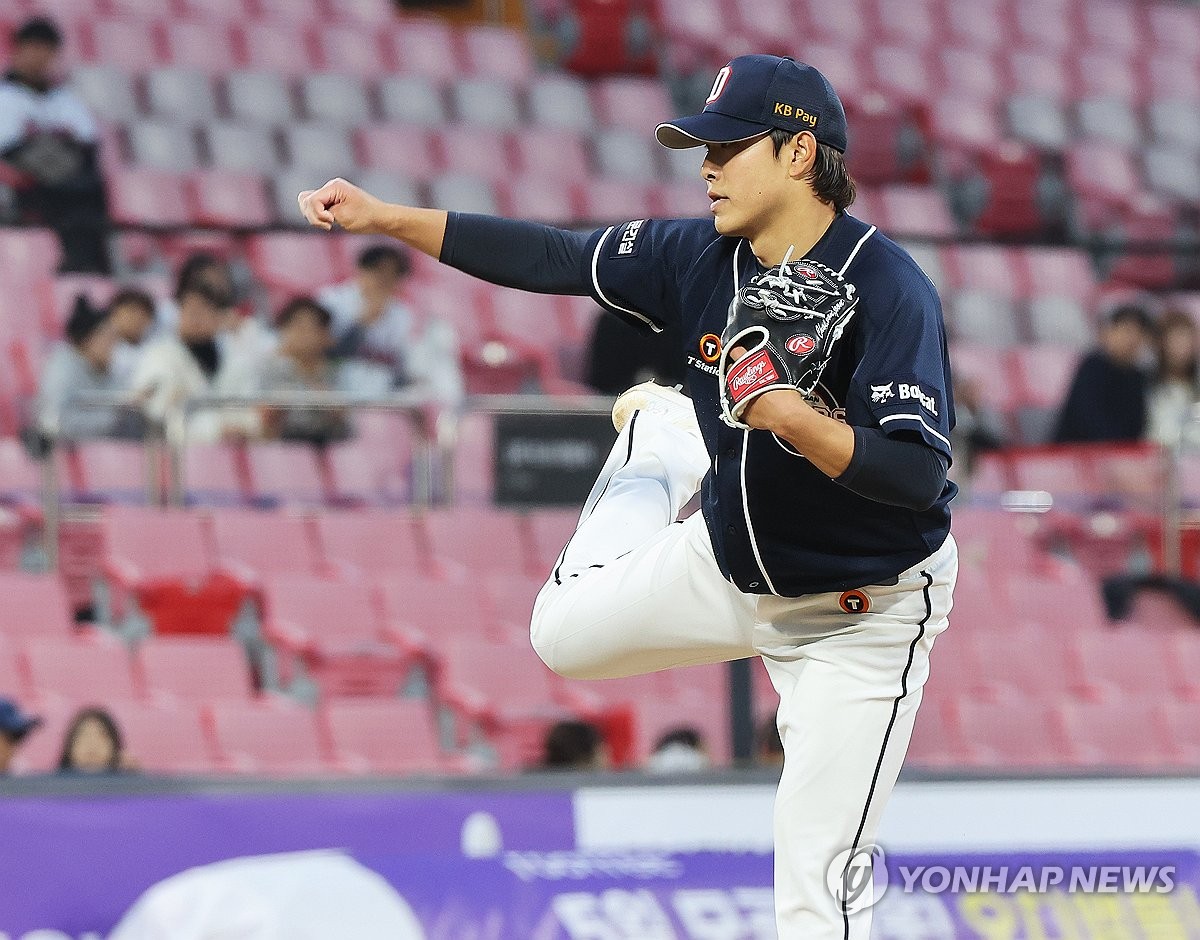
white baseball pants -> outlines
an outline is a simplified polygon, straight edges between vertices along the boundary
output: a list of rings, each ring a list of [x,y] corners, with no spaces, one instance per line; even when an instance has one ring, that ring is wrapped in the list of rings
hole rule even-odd
[[[871,845],[906,752],[928,670],[933,641],[946,627],[957,570],[957,550],[952,538],[922,563],[903,573],[895,585],[861,587],[871,603],[867,614],[844,613],[837,593],[791,598],[743,594],[721,575],[700,513],[675,524],[677,514],[694,493],[709,465],[701,440],[648,412],[638,412],[620,435],[583,510],[580,523],[534,605],[531,627],[532,645],[547,665],[562,676],[584,679],[611,678],[761,655],[780,698],[778,723],[786,755],[774,815],[776,908],[779,936],[785,940],[868,940],[871,909],[847,912],[829,889],[826,874],[838,853]]]

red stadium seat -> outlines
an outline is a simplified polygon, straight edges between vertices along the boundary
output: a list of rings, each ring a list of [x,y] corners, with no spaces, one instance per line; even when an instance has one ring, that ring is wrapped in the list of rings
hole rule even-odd
[[[601,226],[646,217],[646,208],[653,200],[653,187],[647,184],[601,177],[596,177],[580,188],[578,196],[582,213],[586,221]]]
[[[930,72],[929,57],[912,44],[879,45],[872,50],[871,57],[874,69],[874,84],[891,99],[906,103],[923,103],[929,101],[934,82]],[[906,10],[905,20],[910,11]]]
[[[588,161],[583,136],[566,129],[543,127],[525,128],[514,137],[513,144],[518,167],[524,173],[537,179],[567,182],[577,180],[587,173]]]
[[[190,443],[183,451],[181,463],[181,485],[189,505],[237,505],[246,501],[247,487],[245,479],[244,456],[241,450],[235,446],[227,444],[204,444]]]
[[[41,468],[28,455],[19,441],[14,438],[0,438],[0,498],[7,502],[24,504],[32,507],[40,500],[41,490]]]
[[[390,50],[386,48],[378,31],[370,26],[350,25],[341,26],[322,24],[314,33],[316,45],[325,69],[330,72],[372,80],[391,71]]]
[[[410,463],[412,459],[411,442],[406,439],[390,445],[383,445],[363,440],[354,440],[333,445],[326,450],[330,479],[330,502],[336,505],[388,506],[407,503],[410,496]]]
[[[187,705],[226,700],[246,700],[254,695],[254,684],[246,654],[238,642],[228,638],[208,637],[152,637],[142,642],[137,648],[135,660],[148,696],[154,701],[169,705],[183,704]]]
[[[435,510],[425,514],[421,520],[435,560],[453,570],[462,569],[473,574],[487,571],[528,572],[529,562],[526,547],[526,537],[520,518],[514,513],[485,509],[460,508]],[[496,550],[503,545],[503,551]]]
[[[364,582],[334,582],[296,575],[279,575],[266,580],[264,594],[264,632],[280,653],[280,676],[285,683],[294,679],[299,665],[325,696],[394,695],[401,691],[418,651],[413,647],[401,648],[401,635],[392,633],[392,642],[385,642],[380,615],[371,586]]]
[[[1077,53],[1074,59],[1077,94],[1080,98],[1105,96],[1135,104],[1141,101],[1142,91],[1138,68],[1133,57],[1124,56],[1107,49],[1089,49]]]
[[[512,172],[506,158],[508,146],[506,133],[493,128],[483,128],[476,125],[450,124],[434,134],[435,145],[440,154],[440,163],[450,173],[462,174],[495,183],[501,182]]]
[[[250,492],[256,500],[271,504],[322,505],[327,501],[329,490],[327,478],[320,452],[314,446],[300,443],[262,442],[249,446],[246,451],[247,466]]]
[[[60,579],[54,575],[39,575],[8,571],[0,573],[0,597],[5,598],[0,608],[0,639],[9,640],[36,637],[65,640],[72,636],[73,618],[66,593]]]
[[[819,14],[812,17],[810,25],[816,38],[843,46],[857,44],[867,39],[869,18],[866,14],[867,0],[851,0],[851,2],[841,3],[820,10]]]
[[[1155,710],[1153,700],[1126,699],[1119,701],[1089,702],[1064,702],[1059,706],[1077,764],[1091,767],[1136,768],[1152,770],[1166,767],[1171,761],[1172,748],[1160,714]]]
[[[580,512],[574,508],[564,510],[542,510],[531,513],[528,518],[528,522],[532,544],[534,570],[549,572],[562,550],[574,533],[579,521]]]
[[[528,635],[534,602],[545,581],[545,577],[525,577],[500,574],[487,576],[484,583],[485,592],[491,611],[504,632],[515,637]]]
[[[1034,700],[1055,701],[1067,694],[1080,691],[1083,679],[1077,657],[1068,640],[1072,630],[1053,622],[1035,627],[1014,626],[1008,631],[977,632],[969,638],[973,656],[981,671],[975,682],[976,694],[991,701]]]
[[[1092,695],[1103,700],[1120,700],[1127,697],[1150,698],[1161,695],[1171,688],[1173,675],[1171,656],[1172,647],[1167,637],[1137,626],[1129,626],[1120,631],[1084,632],[1076,638],[1084,676]]]
[[[153,773],[204,774],[216,772],[218,766],[212,744],[199,711],[194,707],[163,706],[131,702],[114,703],[113,712],[123,737],[124,748],[139,770]]]
[[[25,642],[25,653],[31,689],[38,701],[59,700],[107,705],[137,698],[138,692],[129,652],[124,645],[110,638],[97,635],[88,638],[34,639]]]
[[[882,212],[881,222],[891,233],[951,238],[957,231],[957,226],[942,195],[935,187],[912,185],[889,185],[881,188],[878,194],[878,204]]]
[[[1169,701],[1158,704],[1159,720],[1165,729],[1172,747],[1173,762],[1180,766],[1194,769],[1200,766],[1200,722],[1196,722],[1196,705],[1190,702]]]
[[[217,509],[210,514],[215,560],[220,569],[247,588],[259,588],[264,578],[282,574],[303,574],[315,576],[321,573],[323,567],[308,518],[281,512],[258,512],[251,510]]]
[[[947,713],[950,708],[943,701],[926,697],[918,711],[907,751],[906,766],[934,770],[944,770],[963,766],[969,762],[967,746],[957,725]]]
[[[848,165],[855,177],[865,183],[922,182],[929,177],[925,157],[920,148],[915,143],[917,126],[916,115],[908,110],[892,106],[881,95],[873,94],[850,108],[848,114],[850,145]]]
[[[499,187],[499,201],[504,214],[509,217],[555,224],[566,224],[580,215],[574,187],[569,182],[556,182],[552,179],[544,179],[538,174],[524,174],[507,181]]]
[[[330,242],[318,234],[274,233],[254,236],[248,240],[247,251],[255,275],[272,288],[283,292],[300,293],[313,292],[337,280]]]
[[[517,85],[523,85],[533,78],[536,70],[526,34],[520,30],[482,25],[465,27],[460,36],[465,54],[465,63],[468,73],[496,79],[502,79]]]
[[[447,83],[461,76],[461,56],[456,47],[453,31],[449,24],[432,18],[407,19],[387,30],[386,37],[391,47],[392,57],[398,71],[404,74],[419,75],[436,82]]]
[[[274,211],[268,198],[263,177],[257,174],[218,170],[207,170],[191,174],[187,180],[193,216],[197,224],[228,227],[251,227],[266,226],[274,221]]]
[[[994,103],[1004,91],[1004,76],[997,56],[990,50],[974,43],[952,46],[936,52],[940,70],[937,76],[937,84],[941,89],[948,90],[983,103]],[[949,4],[954,8],[960,4]]]
[[[986,189],[982,206],[973,220],[973,226],[977,231],[990,236],[1007,236],[1036,233],[1042,230],[1045,224],[1040,202],[1041,166],[1039,158],[1030,151],[1020,146],[1007,144],[979,155],[978,168]]]
[[[1014,6],[1014,20],[1018,28],[1018,35],[1025,41],[1038,47],[1047,52],[1062,54],[1077,42],[1077,27],[1071,15],[1071,5],[1067,3],[1047,3],[1040,0],[1019,0]]]
[[[1078,351],[1069,348],[1040,345],[1019,347],[1012,352],[1014,372],[1021,400],[1026,403],[1045,408],[1058,408],[1064,400],[1075,372],[1079,355]]]
[[[84,501],[116,502],[138,504],[152,503],[156,501],[160,486],[157,460],[147,465],[149,453],[141,443],[120,441],[87,441],[75,445],[70,453],[76,497]]]
[[[184,20],[171,20],[164,24],[167,63],[175,66],[202,70],[214,75],[223,75],[237,67],[229,23],[201,22]]]
[[[970,764],[979,767],[1013,769],[1059,769],[1072,766],[1077,762],[1071,752],[1062,719],[1053,706],[1037,701],[1014,700],[997,703],[983,701],[961,700],[954,704],[954,713],[965,738]]]
[[[85,61],[119,67],[128,72],[138,72],[166,63],[161,54],[157,24],[150,20],[114,19],[98,19],[88,24],[90,42],[86,43]]]
[[[1044,631],[1046,640],[1056,636],[1061,638],[1073,631],[1104,628],[1108,621],[1101,599],[1100,585],[1085,569],[1072,563],[1062,563],[1050,572],[1007,572],[1001,575],[1001,590],[1006,591],[1019,620],[1026,625],[1034,624]],[[1070,663],[1074,665],[1075,659],[1069,656]]]
[[[372,578],[394,574],[413,575],[427,569],[429,562],[426,552],[420,542],[412,517],[406,512],[351,511],[321,513],[316,518],[316,529],[325,560],[342,574]]]
[[[515,639],[510,630],[497,623],[482,583],[476,577],[453,581],[435,578],[418,572],[393,573],[379,577],[380,598],[388,636],[419,637],[435,656],[444,652],[445,642],[455,637],[502,639]]]
[[[601,79],[593,87],[593,104],[601,124],[611,128],[620,128],[644,135],[646,128],[676,117],[675,108],[671,101],[665,84],[656,79],[621,76]]]
[[[494,422],[492,416],[476,412],[467,412],[459,422],[452,461],[452,483],[454,499],[458,502],[465,502],[473,504],[486,504],[491,502],[494,485]]]
[[[312,71],[317,60],[309,31],[289,23],[247,23],[240,28],[241,45],[239,63],[244,68],[276,73],[293,78],[298,78]]]
[[[1176,635],[1171,646],[1171,652],[1176,670],[1178,696],[1193,704],[1200,702],[1200,634],[1195,632],[1195,620],[1189,617],[1183,620],[1175,620],[1177,626],[1187,628],[1186,632],[1181,629]],[[1152,621],[1147,624],[1152,627],[1163,626]],[[1144,618],[1139,618],[1140,622],[1147,623]]]
[[[1014,94],[1029,94],[1043,96],[1056,102],[1064,102],[1072,98],[1074,90],[1072,79],[1068,72],[1067,62],[1064,56],[1034,48],[1025,47],[1012,50],[1008,58],[1009,72],[1008,84]]]
[[[439,693],[463,721],[479,725],[492,737],[497,747],[502,768],[513,768],[532,763],[537,757],[546,727],[571,715],[571,711],[562,703],[554,675],[541,661],[525,641],[496,644],[485,639],[458,637],[446,644],[446,669],[439,679]]]
[[[727,698],[695,694],[652,696],[644,695],[630,701],[627,706],[633,713],[634,743],[634,760],[639,764],[644,763],[660,739],[667,733],[684,728],[692,728],[699,732],[712,762],[716,767],[728,763],[730,756],[730,729]]]
[[[125,600],[132,595],[160,633],[188,633],[225,634],[245,597],[245,590],[215,570],[210,560],[203,520],[199,515],[185,511],[145,509],[115,506],[106,508],[103,519],[105,546],[103,569],[112,584],[114,606],[122,613]]]
[[[326,14],[325,6],[318,0],[246,0],[246,4],[254,17],[271,23],[275,22],[292,23],[298,22],[311,23],[319,23]]]
[[[440,159],[428,130],[418,125],[388,124],[378,124],[359,128],[355,133],[359,158],[364,167],[406,174],[419,181],[429,181],[442,169]]]
[[[367,701],[335,701],[324,705],[322,714],[330,736],[335,761],[343,768],[358,773],[385,774],[436,773],[459,768],[460,764],[442,752],[434,717],[426,701],[410,699],[387,699]]]
[[[259,703],[220,703],[210,706],[209,713],[222,766],[232,771],[277,776],[304,774],[322,774],[329,769],[316,717],[309,709],[276,701]]]
[[[338,0],[328,12],[339,22],[355,23],[365,25],[386,25],[395,21],[395,11],[386,4],[381,4],[373,0]]]
[[[126,225],[181,226],[192,222],[184,176],[167,172],[143,168],[129,169],[113,167],[107,174],[108,200],[113,222]]]

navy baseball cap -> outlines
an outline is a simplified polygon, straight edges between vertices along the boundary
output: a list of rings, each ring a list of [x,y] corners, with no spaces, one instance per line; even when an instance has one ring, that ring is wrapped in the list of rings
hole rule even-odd
[[[41,724],[41,718],[24,713],[13,699],[0,698],[0,733],[15,741],[22,739],[28,733]]]
[[[661,145],[673,149],[687,149],[711,143],[727,143],[746,140],[777,128],[797,133],[809,130],[817,141],[844,153],[847,143],[846,119],[842,104],[829,82],[817,69],[788,57],[754,54],[736,57],[718,72],[702,113],[658,125],[656,136]]]

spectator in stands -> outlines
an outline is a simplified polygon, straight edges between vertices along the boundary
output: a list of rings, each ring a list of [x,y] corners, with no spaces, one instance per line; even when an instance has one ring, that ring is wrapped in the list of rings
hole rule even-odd
[[[669,731],[661,736],[647,762],[646,770],[651,773],[691,773],[704,771],[711,767],[711,761],[702,735],[694,727],[684,726]]]
[[[230,304],[230,297],[200,278],[182,284],[177,296],[178,322],[173,334],[161,337],[148,345],[133,374],[131,388],[140,400],[147,418],[161,425],[188,398],[208,394],[232,394],[243,393],[222,355],[217,339],[221,324]],[[241,411],[212,409],[193,412],[187,427],[188,439],[193,442],[214,442],[224,438],[244,438],[256,434],[259,426],[258,416]]]
[[[1166,446],[1174,446],[1182,440],[1194,443],[1200,432],[1195,426],[1194,409],[1200,398],[1200,331],[1189,314],[1181,310],[1168,310],[1159,319],[1156,340],[1156,364],[1149,395],[1149,438]]]
[[[952,444],[956,457],[952,477],[959,485],[961,491],[968,486],[978,454],[1004,447],[1008,436],[1003,415],[988,405],[979,382],[975,377],[963,374],[954,374],[954,385],[955,426],[952,433]]]
[[[89,708],[81,711],[73,718],[65,735],[58,767],[59,773],[77,773],[90,774],[120,772],[131,768],[124,750],[122,736],[115,720],[109,712],[99,708]]]
[[[77,299],[66,326],[64,341],[57,344],[46,362],[41,378],[37,408],[39,429],[51,437],[72,440],[101,437],[136,436],[140,433],[140,422],[130,410],[116,405],[89,407],[72,406],[71,400],[78,396],[93,394],[115,394],[120,389],[110,367],[117,336],[109,310],[96,310],[82,294]]]
[[[348,390],[368,394],[381,394],[397,387],[411,386],[428,392],[436,401],[456,406],[463,397],[464,384],[459,363],[457,337],[451,324],[434,320],[419,335],[412,310],[397,297],[412,270],[409,254],[391,245],[378,245],[366,248],[359,256],[354,279],[322,290],[317,300],[332,313],[336,356],[346,360],[341,381]]]
[[[756,734],[754,758],[756,765],[763,767],[782,768],[784,760],[784,752],[776,718],[772,715],[764,719]]]
[[[21,221],[50,226],[56,230],[64,250],[61,270],[106,273],[109,267],[106,244],[107,216],[104,188],[98,160],[98,127],[88,108],[70,88],[58,82],[55,69],[63,38],[54,22],[45,18],[30,19],[13,32],[11,62],[0,86],[0,182],[8,182],[16,191],[16,208]]]
[[[685,360],[680,353],[683,339],[676,328],[669,327],[661,332],[644,332],[616,317],[602,315],[597,317],[588,349],[587,384],[602,394],[617,395],[636,384],[653,379],[664,385],[674,386],[684,383]]]
[[[609,768],[608,749],[598,728],[589,722],[574,720],[557,722],[548,732],[544,744],[543,768],[555,770],[600,770]]]
[[[1149,313],[1141,305],[1130,303],[1119,306],[1109,314],[1101,328],[1098,347],[1083,358],[1077,370],[1060,414],[1054,440],[1059,443],[1084,442],[1128,442],[1142,439],[1146,431],[1147,409],[1147,377],[1141,365],[1153,333],[1153,322]]]
[[[279,349],[266,363],[261,380],[261,389],[265,392],[296,391],[331,391],[335,385],[330,353],[333,343],[331,330],[332,316],[327,310],[311,298],[303,297],[288,302],[277,315],[276,324],[279,335]],[[268,436],[318,444],[347,438],[349,429],[345,414],[339,410],[304,408],[270,409],[264,411],[264,428]]]
[[[137,288],[127,287],[118,291],[109,302],[107,310],[118,340],[112,352],[111,371],[117,384],[124,387],[128,386],[138,361],[155,326],[155,302],[149,294]]]
[[[23,712],[16,702],[7,698],[0,698],[0,777],[8,774],[13,760],[18,749],[27,736],[41,724],[41,719]]]

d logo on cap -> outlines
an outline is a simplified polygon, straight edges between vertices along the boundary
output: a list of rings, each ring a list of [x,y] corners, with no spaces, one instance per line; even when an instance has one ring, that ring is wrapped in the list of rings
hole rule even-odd
[[[724,90],[731,72],[731,67],[727,65],[720,69],[715,79],[709,95],[705,103],[710,104],[717,100]]]

